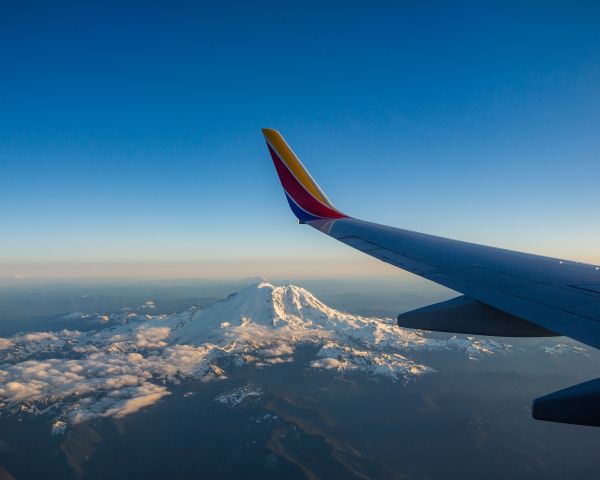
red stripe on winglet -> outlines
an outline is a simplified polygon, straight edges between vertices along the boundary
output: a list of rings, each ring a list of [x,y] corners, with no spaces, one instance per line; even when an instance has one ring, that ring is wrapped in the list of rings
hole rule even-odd
[[[284,189],[300,207],[309,213],[324,218],[343,218],[346,216],[338,212],[331,209],[317,200],[308,192],[305,189],[284,164],[275,151],[267,144],[270,153],[279,177]]]

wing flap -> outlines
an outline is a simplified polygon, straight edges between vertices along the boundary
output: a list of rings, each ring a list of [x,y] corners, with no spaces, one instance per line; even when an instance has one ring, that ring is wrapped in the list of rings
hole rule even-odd
[[[401,327],[453,333],[514,337],[527,337],[556,336],[556,333],[532,323],[465,296],[461,296],[401,314],[397,318],[397,324]]]
[[[600,405],[600,378],[573,386],[541,397],[534,400],[532,410],[532,415],[535,419],[540,420],[572,424],[592,426],[600,426],[600,410],[597,405]]]

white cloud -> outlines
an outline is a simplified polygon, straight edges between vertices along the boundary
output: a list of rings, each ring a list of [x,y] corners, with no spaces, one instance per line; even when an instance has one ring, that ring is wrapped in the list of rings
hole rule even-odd
[[[170,334],[170,327],[147,327],[138,329],[136,333],[136,346],[139,348],[157,348],[166,346],[167,344],[166,340]]]
[[[55,401],[73,396],[81,398],[68,416],[72,422],[86,420],[95,416],[122,416],[155,402],[168,393],[166,387],[155,385],[152,380],[173,377],[179,374],[190,375],[201,375],[208,370],[210,357],[212,349],[204,346],[175,345],[164,349],[159,353],[147,356],[137,353],[93,352],[80,359],[64,359],[28,360],[10,365],[0,370],[0,407],[22,402]]]
[[[266,358],[262,361],[266,364],[270,364],[273,365],[275,364],[290,363],[294,361],[293,357],[288,357],[284,358],[278,357],[273,357],[271,358]]]
[[[98,417],[102,417],[113,416],[119,418],[138,411],[143,408],[151,405],[155,403],[163,397],[170,394],[166,387],[156,385],[144,381],[141,385],[112,391],[107,395],[98,400],[91,398],[87,398],[80,401],[76,408],[66,414],[72,423],[80,423]]]
[[[284,342],[278,344],[271,345],[267,348],[260,349],[260,354],[267,356],[276,357],[284,355],[292,355],[294,352],[294,347]]]
[[[322,358],[324,359],[319,359],[311,362],[310,365],[312,368],[335,369],[339,368],[340,367],[340,363],[337,359],[333,358]]]
[[[59,339],[54,333],[50,332],[36,332],[32,333],[27,333],[22,335],[18,337],[20,341],[29,342],[41,343],[50,342],[55,342]]]

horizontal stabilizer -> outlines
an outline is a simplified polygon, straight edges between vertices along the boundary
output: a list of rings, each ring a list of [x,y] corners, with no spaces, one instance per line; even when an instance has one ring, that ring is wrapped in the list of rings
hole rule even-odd
[[[558,336],[556,333],[463,295],[455,298],[398,315],[397,322],[399,327],[454,333],[512,337],[537,337]]]
[[[572,424],[594,426],[600,426],[600,378],[573,386],[544,396],[534,400],[532,410],[532,415],[534,419]]]

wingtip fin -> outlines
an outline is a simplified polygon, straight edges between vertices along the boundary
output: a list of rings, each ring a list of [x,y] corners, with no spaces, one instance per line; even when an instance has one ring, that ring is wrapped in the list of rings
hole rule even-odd
[[[291,209],[301,223],[308,221],[326,218],[342,218],[347,216],[336,209],[277,130],[263,127],[262,131],[281,183]]]

